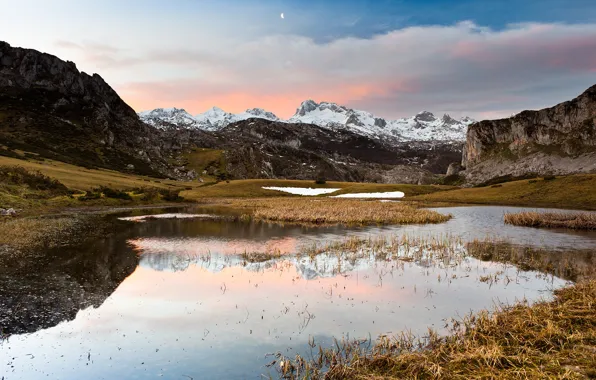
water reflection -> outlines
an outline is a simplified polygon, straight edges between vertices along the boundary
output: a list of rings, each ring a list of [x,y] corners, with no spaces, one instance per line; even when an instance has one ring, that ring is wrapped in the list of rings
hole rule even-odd
[[[77,249],[57,249],[47,253],[47,262],[22,263],[18,267],[0,269],[0,331],[7,334],[27,333],[54,326],[62,321],[74,319],[79,310],[91,307],[99,307],[110,294],[134,271],[138,264],[138,255],[126,242],[126,233],[107,238]]]
[[[69,379],[155,378],[258,378],[269,370],[264,366],[271,361],[265,354],[279,352],[287,356],[307,353],[309,340],[314,337],[316,344],[330,345],[333,337],[367,338],[408,329],[421,334],[430,326],[442,330],[443,320],[504,302],[525,298],[531,301],[550,296],[552,290],[583,276],[593,276],[595,234],[570,234],[504,226],[497,216],[506,210],[479,207],[447,210],[455,215],[455,219],[443,225],[347,229],[337,227],[322,229],[211,220],[153,220],[132,225],[128,231],[80,250],[70,262],[57,260],[56,267],[34,272],[21,280],[6,272],[0,283],[13,300],[29,293],[18,302],[36,313],[54,308],[49,301],[37,306],[31,295],[65,284],[64,291],[54,293],[57,305],[70,304],[70,314],[59,314],[50,324],[29,318],[31,328],[18,326],[26,314],[20,314],[10,320],[14,332],[37,332],[13,336],[0,346],[0,372],[6,379],[35,379],[43,377]],[[422,236],[451,233],[464,235],[464,240],[456,240],[449,249],[410,255],[389,255],[377,250],[360,249],[356,255],[334,250],[317,255],[295,255],[305,247],[343,239],[347,236],[369,236],[379,234]],[[471,239],[496,234],[508,238],[510,243],[491,243],[492,250],[468,244]],[[271,258],[255,261],[247,260],[243,253],[254,251],[275,253]],[[521,246],[533,233],[540,237],[539,245],[550,245],[553,249]],[[565,250],[569,244],[587,248],[579,253]],[[43,284],[31,291],[26,288],[37,279]],[[515,263],[520,266],[502,264],[499,260]],[[577,266],[578,271],[569,271],[569,266]],[[86,302],[77,302],[80,293]]]

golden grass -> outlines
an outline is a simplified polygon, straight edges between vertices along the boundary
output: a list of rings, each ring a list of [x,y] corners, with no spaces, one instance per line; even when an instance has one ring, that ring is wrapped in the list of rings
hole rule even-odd
[[[516,213],[506,213],[504,216],[504,222],[511,225],[531,227],[556,228],[581,229],[592,230],[596,229],[596,214],[577,212],[520,212]]]
[[[452,189],[455,187],[434,185],[383,184],[340,182],[331,181],[324,184],[317,184],[313,181],[307,180],[287,180],[265,179],[251,179],[249,180],[235,180],[209,184],[188,191],[184,191],[180,194],[188,199],[223,198],[289,197],[302,197],[278,191],[262,189],[265,187],[287,187],[320,188],[337,188],[342,189],[336,194],[370,192],[403,191],[407,197]]]
[[[587,174],[585,175],[575,175],[560,177],[550,180],[523,180],[504,183],[498,185],[476,188],[468,188],[445,191],[412,197],[410,200],[433,201],[474,204],[496,204],[541,207],[554,207],[576,209],[596,210],[596,174]]]
[[[484,311],[452,323],[452,335],[440,337],[431,330],[425,340],[418,340],[407,333],[395,338],[384,337],[367,353],[357,342],[344,342],[332,350],[320,350],[313,360],[306,360],[300,357],[291,362],[284,362],[281,371],[286,378],[367,379],[527,379],[565,378],[570,379],[587,379],[596,376],[596,288],[596,280],[590,281],[555,291],[555,300],[530,306],[522,303],[511,306],[502,307],[494,312]],[[322,368],[329,368],[324,374]]]
[[[111,188],[123,190],[139,187],[176,188],[197,187],[201,185],[199,182],[185,182],[154,178],[124,173],[103,169],[89,169],[57,161],[47,159],[43,161],[24,160],[0,156],[0,166],[20,166],[31,171],[38,171],[52,178],[56,179],[71,189],[86,190],[101,186],[106,186]]]
[[[60,217],[56,218],[5,218],[0,224],[0,244],[5,244],[17,247],[44,248],[52,248],[57,246],[57,241],[55,238],[64,233],[73,233],[76,229],[77,219],[69,217]]]
[[[419,209],[415,207],[397,202],[385,203],[377,201],[367,201],[343,199],[317,198],[313,199],[303,198],[269,198],[267,199],[229,200],[229,205],[234,208],[249,209],[244,215],[255,220],[288,223],[323,225],[337,224],[356,225],[379,224],[412,224],[441,223],[450,219],[452,215],[444,215],[437,212],[425,209]]]

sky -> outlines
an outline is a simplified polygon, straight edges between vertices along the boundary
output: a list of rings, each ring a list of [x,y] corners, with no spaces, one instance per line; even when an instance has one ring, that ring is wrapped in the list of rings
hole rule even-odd
[[[99,74],[137,111],[163,107],[179,107],[195,115],[215,106],[230,112],[241,112],[248,108],[263,108],[283,118],[290,117],[303,100],[329,101],[391,119],[411,116],[423,110],[460,117],[465,115],[480,119],[507,117],[522,110],[544,108],[575,97],[596,82],[596,1],[592,0],[196,0],[104,0],[100,1],[78,0],[0,0],[0,39],[12,45],[40,50],[74,62],[81,71]]]

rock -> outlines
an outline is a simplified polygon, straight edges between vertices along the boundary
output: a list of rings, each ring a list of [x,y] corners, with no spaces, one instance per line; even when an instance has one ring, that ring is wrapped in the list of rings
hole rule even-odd
[[[135,166],[132,164],[128,164],[126,167],[127,170],[131,170],[131,171],[135,169]]]
[[[101,161],[103,168],[118,169],[123,161],[141,160],[149,165],[137,165],[136,169],[140,174],[157,175],[169,175],[171,168],[167,161],[153,152],[160,152],[164,143],[164,138],[159,131],[142,122],[134,110],[124,102],[112,88],[97,74],[89,75],[78,70],[75,64],[35,50],[13,47],[5,42],[0,42],[0,113],[10,112],[8,119],[19,120],[12,128],[20,129],[19,138],[33,142],[41,151],[50,150],[49,156],[67,156],[80,165],[96,165]],[[0,131],[0,142],[12,138]],[[109,155],[101,150],[106,147],[111,149]],[[137,141],[138,136],[146,137],[143,141]]]
[[[17,214],[16,210],[15,210],[12,208],[6,209],[0,208],[0,215],[3,216],[16,216]]]
[[[568,174],[596,172],[596,108],[596,84],[574,99],[540,111],[524,111],[510,118],[495,120],[485,120],[469,126],[461,164],[466,168],[466,180],[471,184],[480,183],[502,175],[512,175],[517,176],[532,173],[540,175],[553,174],[564,175]]]
[[[446,174],[446,176],[450,176],[459,174],[462,170],[462,168],[461,164],[457,163],[451,163],[448,167]]]

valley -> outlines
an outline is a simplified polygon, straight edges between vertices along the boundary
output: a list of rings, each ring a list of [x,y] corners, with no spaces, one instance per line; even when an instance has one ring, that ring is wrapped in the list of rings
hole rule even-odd
[[[0,329],[0,373],[4,379],[68,378],[276,378],[426,378],[517,377],[522,373],[534,378],[589,378],[594,375],[594,320],[591,306],[595,301],[596,232],[593,227],[596,207],[595,127],[596,123],[596,85],[569,101],[540,111],[524,111],[509,118],[477,122],[466,115],[458,119],[423,111],[411,117],[388,119],[330,102],[305,100],[287,120],[259,107],[234,114],[215,107],[194,116],[180,108],[158,108],[137,113],[97,74],[82,73],[74,63],[48,54],[0,42]]]

